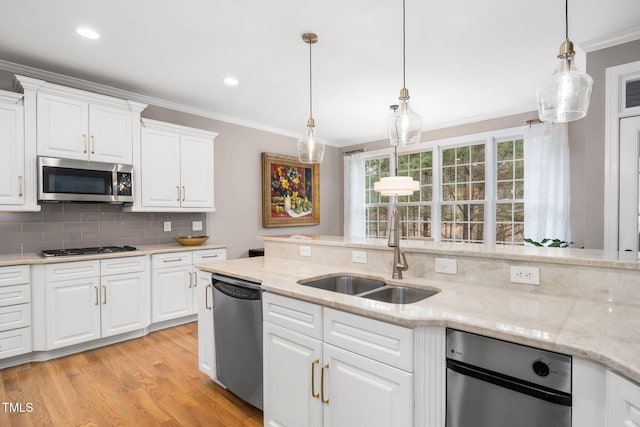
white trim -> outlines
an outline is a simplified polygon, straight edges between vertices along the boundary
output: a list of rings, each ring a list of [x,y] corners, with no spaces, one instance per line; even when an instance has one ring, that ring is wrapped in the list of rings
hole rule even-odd
[[[203,137],[208,138],[215,139],[218,133],[211,131],[195,128],[159,121],[145,118],[141,118],[141,123],[144,128],[159,130],[164,131],[169,131],[185,135],[189,135],[197,137]]]
[[[585,53],[589,53],[595,51],[615,46],[640,39],[640,29],[634,29],[607,36],[608,37],[588,41],[580,44]]]
[[[263,131],[298,139],[302,134],[226,115],[162,99],[133,92],[94,82],[36,68],[0,60],[0,69],[10,72],[44,80],[57,84],[71,86],[78,89],[91,91],[106,95],[130,100],[181,112]],[[341,147],[341,145],[325,138],[326,145]]]
[[[631,75],[640,74],[640,60],[606,69],[605,98],[605,169],[604,174],[605,189],[604,200],[604,251],[618,251],[619,214],[619,119],[629,114],[631,109],[625,111],[623,103],[624,99],[624,83]]]

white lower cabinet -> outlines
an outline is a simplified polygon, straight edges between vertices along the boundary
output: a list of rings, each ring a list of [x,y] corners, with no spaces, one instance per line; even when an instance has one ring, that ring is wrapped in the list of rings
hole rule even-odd
[[[190,252],[185,251],[159,254],[152,255],[152,319],[154,323],[183,317],[198,313],[198,297],[199,285],[198,272],[193,265],[226,260],[226,248],[217,249],[206,249]]]
[[[607,375],[607,402],[606,406],[607,420],[606,427],[636,427],[640,426],[640,385],[634,383],[608,370]]]
[[[199,370],[208,375],[211,379],[216,379],[215,351],[214,332],[213,328],[214,324],[213,313],[213,294],[211,278],[211,273],[197,270],[198,286],[198,342]]]
[[[31,323],[32,306],[31,301],[30,268],[26,265],[0,267],[0,359],[7,358],[31,352],[32,348],[31,335]]]
[[[264,422],[270,426],[412,426],[414,418],[414,380],[412,352],[413,333],[410,329],[276,295],[265,293],[263,301],[264,339]],[[376,360],[375,354],[392,353],[393,364]]]
[[[47,265],[45,269],[45,299],[46,349],[50,350],[145,328],[149,325],[149,280],[146,256],[102,260],[71,262]],[[101,275],[101,269],[105,274]]]

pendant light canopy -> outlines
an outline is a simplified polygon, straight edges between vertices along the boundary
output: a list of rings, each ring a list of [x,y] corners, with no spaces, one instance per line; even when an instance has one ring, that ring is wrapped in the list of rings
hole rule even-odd
[[[587,74],[576,69],[574,62],[575,53],[572,42],[568,39],[568,0],[565,0],[565,39],[561,45],[557,58],[561,60],[558,68],[543,86],[538,89],[537,94],[538,111],[540,120],[544,122],[560,123],[573,121],[586,117],[594,80]]]
[[[405,0],[403,0],[402,40],[403,56],[403,86],[400,92],[399,101],[399,106],[387,120],[387,129],[391,145],[406,145],[416,143],[420,141],[422,122],[420,115],[413,111],[409,104],[409,92],[406,86],[406,41],[406,25]]]
[[[317,35],[313,33],[306,33],[302,35],[303,41],[309,45],[309,118],[307,122],[307,127],[306,136],[302,138],[298,141],[298,153],[299,161],[303,163],[319,163],[323,160],[325,145],[324,141],[315,135],[315,123],[312,114],[312,63],[311,46],[318,41]]]

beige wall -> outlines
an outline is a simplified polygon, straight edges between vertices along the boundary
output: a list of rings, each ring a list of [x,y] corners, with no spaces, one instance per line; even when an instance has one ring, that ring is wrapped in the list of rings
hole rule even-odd
[[[320,224],[316,226],[298,227],[262,228],[261,207],[262,194],[261,173],[261,153],[266,152],[297,156],[297,140],[292,138],[232,124],[157,107],[150,106],[142,113],[143,117],[214,131],[220,133],[215,141],[215,200],[216,212],[207,215],[207,232],[213,241],[229,244],[228,254],[230,258],[247,256],[248,249],[263,247],[263,243],[256,236],[270,234],[318,234],[341,235],[343,210],[342,157],[338,149],[327,146],[324,160],[320,166]]]
[[[570,124],[571,176],[571,219],[573,239],[577,247],[603,248],[604,242],[604,187],[605,95],[605,76],[606,68],[640,60],[640,40],[589,53],[587,57],[587,72],[595,80],[588,114],[584,119]]]

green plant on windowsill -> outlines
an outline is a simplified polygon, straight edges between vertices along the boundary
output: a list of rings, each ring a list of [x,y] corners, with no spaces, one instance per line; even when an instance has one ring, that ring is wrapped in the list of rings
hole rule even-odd
[[[554,247],[565,248],[570,246],[574,242],[569,242],[563,241],[559,239],[553,239],[545,238],[539,242],[533,240],[529,238],[525,238],[524,241],[534,246],[541,247]]]

